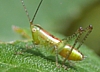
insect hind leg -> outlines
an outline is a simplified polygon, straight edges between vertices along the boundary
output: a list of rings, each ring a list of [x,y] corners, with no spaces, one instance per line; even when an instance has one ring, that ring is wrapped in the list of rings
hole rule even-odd
[[[77,48],[78,49],[79,49],[86,39],[92,31],[93,28],[92,25],[89,25],[88,27],[83,30],[83,32],[86,32],[88,29],[88,31],[84,37],[81,42]]]
[[[90,34],[93,28],[92,25],[88,25],[90,26],[88,27],[85,29],[84,30],[81,26],[72,36],[72,37],[75,36],[76,36],[76,38],[74,43],[69,53],[68,52],[68,56],[67,54],[66,57],[62,63],[63,66],[66,60],[68,60],[68,59],[70,55],[77,43],[84,31],[85,33],[88,29],[88,31],[82,40],[80,44],[77,48],[78,50],[82,44],[83,42],[84,44],[84,42],[89,34]]]

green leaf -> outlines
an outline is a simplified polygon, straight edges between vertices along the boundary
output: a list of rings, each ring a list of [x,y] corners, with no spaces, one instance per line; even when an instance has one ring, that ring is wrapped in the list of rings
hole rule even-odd
[[[1,43],[0,46],[0,72],[100,72],[100,59],[94,52],[84,45],[80,48],[80,51],[86,56],[87,56],[84,60],[75,62],[73,60],[72,63],[74,64],[70,65],[69,66],[69,62],[65,62],[67,63],[65,64],[68,68],[68,70],[65,70],[63,67],[57,68],[55,62],[55,57],[54,55],[50,53],[49,49],[46,48],[49,46],[46,47],[42,45],[33,46],[35,45],[33,43],[29,41],[27,42],[16,41],[13,43]],[[60,58],[59,60],[59,64],[61,67],[61,62],[62,62]],[[17,54],[20,53],[22,54]]]

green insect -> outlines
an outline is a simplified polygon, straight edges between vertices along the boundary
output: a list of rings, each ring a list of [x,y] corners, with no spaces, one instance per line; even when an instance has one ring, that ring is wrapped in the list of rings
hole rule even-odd
[[[66,60],[79,61],[83,60],[84,59],[84,55],[78,50],[82,44],[86,39],[87,37],[91,32],[93,28],[92,25],[90,25],[86,28],[84,30],[81,26],[69,39],[69,40],[65,39],[62,40],[57,38],[51,34],[49,33],[45,30],[39,25],[33,23],[34,20],[38,11],[43,0],[41,0],[33,17],[31,21],[27,10],[24,4],[23,0],[21,0],[23,6],[28,18],[30,23],[30,27],[31,31],[34,44],[38,45],[38,44],[42,45],[41,44],[43,45],[44,44],[43,42],[47,43],[54,46],[54,51],[52,51],[56,53],[56,57],[55,55],[56,59],[56,64],[58,67],[58,55],[59,55],[64,58],[63,63],[62,61],[62,65],[64,65]],[[83,32],[87,32],[86,34],[77,48],[75,48],[76,45],[80,37],[83,33]],[[21,35],[23,32],[23,30],[19,28],[14,26],[13,28],[15,31],[20,33]],[[74,37],[76,37],[75,41],[73,45],[68,44],[67,41],[69,41],[72,37],[73,38]],[[25,35],[24,35],[25,37],[30,38],[29,36]]]

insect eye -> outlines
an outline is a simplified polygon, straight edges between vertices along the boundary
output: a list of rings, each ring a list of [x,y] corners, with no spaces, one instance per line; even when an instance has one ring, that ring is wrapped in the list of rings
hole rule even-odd
[[[36,32],[36,29],[34,28],[32,28],[32,32]]]

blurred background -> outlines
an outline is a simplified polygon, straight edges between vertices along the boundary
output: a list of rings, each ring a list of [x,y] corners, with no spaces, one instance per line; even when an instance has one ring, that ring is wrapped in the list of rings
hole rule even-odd
[[[93,30],[91,34],[90,34],[88,38],[85,42],[85,43],[88,47],[92,49],[99,55],[100,55],[100,43],[99,45],[100,39],[100,31],[99,33],[100,27],[100,0],[67,0],[44,0],[41,6],[35,19],[34,24],[40,24],[41,26],[42,27],[48,31],[56,32],[61,34],[64,35],[69,36],[73,34],[80,26],[84,28],[88,27],[90,24],[93,25]],[[21,39],[20,35],[19,35],[15,33],[14,32],[11,27],[14,25],[18,26],[22,28],[29,28],[29,22],[26,15],[20,0],[8,0],[10,1],[4,0],[0,0],[0,41],[6,41],[19,40]],[[31,18],[32,18],[40,0],[24,0],[24,2]]]

